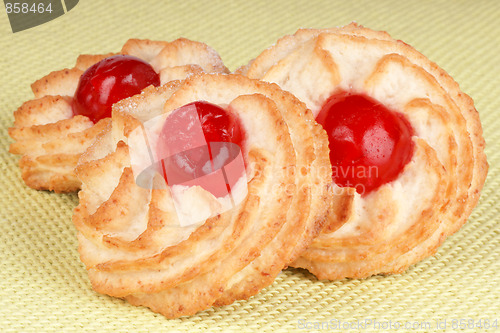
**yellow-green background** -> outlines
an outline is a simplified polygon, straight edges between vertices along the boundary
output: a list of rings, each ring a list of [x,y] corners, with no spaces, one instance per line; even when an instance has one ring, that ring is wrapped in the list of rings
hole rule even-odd
[[[0,13],[0,285],[0,331],[90,331],[223,330],[299,330],[299,318],[310,322],[371,320],[399,322],[430,322],[436,329],[436,320],[447,321],[447,328],[452,329],[452,319],[500,319],[500,214],[498,203],[500,196],[499,152],[500,146],[500,0],[455,1],[330,1],[273,1],[173,1],[82,0],[75,8],[65,15],[38,27],[12,34],[5,12]],[[77,196],[34,191],[24,186],[17,165],[18,158],[7,153],[10,141],[6,131],[13,121],[12,112],[24,101],[31,98],[30,83],[51,71],[72,66],[78,54],[117,51],[129,37],[172,40],[182,36],[207,43],[218,51],[229,68],[233,70],[257,55],[282,35],[292,33],[301,27],[321,28],[347,24],[352,20],[374,29],[384,30],[412,45],[447,70],[474,99],[484,127],[490,171],[478,206],[465,226],[446,241],[435,256],[416,265],[403,275],[333,282],[318,281],[304,270],[285,270],[275,283],[253,298],[221,308],[208,310],[191,317],[169,320],[144,308],[134,307],[123,301],[94,293],[91,289],[85,270],[78,257],[75,233],[71,220],[72,210],[77,204]]]

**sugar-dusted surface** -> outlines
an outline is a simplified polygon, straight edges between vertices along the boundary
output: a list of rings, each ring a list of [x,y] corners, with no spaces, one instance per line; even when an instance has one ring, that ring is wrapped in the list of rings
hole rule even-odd
[[[81,2],[66,15],[36,28],[12,34],[5,15],[0,15],[0,46],[2,50],[0,86],[0,159],[0,254],[0,324],[3,331],[152,331],[173,329],[195,331],[252,331],[299,330],[307,323],[340,321],[354,323],[358,320],[429,322],[436,328],[436,320],[446,320],[450,331],[452,319],[500,319],[500,207],[500,121],[498,115],[500,108],[500,36],[500,3],[493,1],[355,1],[206,1],[106,1],[86,0]],[[31,96],[29,84],[50,71],[73,66],[75,57],[81,53],[97,54],[116,50],[129,38],[147,38],[155,40],[172,40],[182,36],[207,43],[220,53],[226,65],[232,70],[247,62],[283,35],[293,33],[300,27],[322,28],[347,24],[353,20],[370,28],[384,30],[412,45],[449,72],[475,101],[483,124],[490,169],[480,202],[466,225],[446,241],[435,256],[416,265],[403,275],[331,282],[319,281],[303,270],[288,270],[279,275],[275,283],[253,298],[218,309],[211,309],[191,317],[169,320],[146,309],[134,307],[123,301],[94,293],[91,289],[85,270],[78,257],[76,236],[71,221],[72,210],[77,204],[77,195],[61,195],[31,190],[22,183],[17,165],[18,158],[6,152],[11,141],[6,132],[13,121],[12,112]]]

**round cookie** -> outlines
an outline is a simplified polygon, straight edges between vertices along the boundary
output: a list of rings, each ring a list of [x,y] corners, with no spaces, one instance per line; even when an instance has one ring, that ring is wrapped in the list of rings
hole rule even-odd
[[[134,305],[143,305],[170,318],[193,314],[210,307],[230,304],[236,300],[248,298],[273,282],[278,273],[299,255],[319,232],[325,220],[330,198],[331,169],[328,158],[327,137],[304,104],[275,85],[250,79],[240,75],[201,74],[190,77],[184,81],[145,89],[143,93],[114,104],[111,122],[94,143],[82,156],[76,171],[83,187],[79,194],[80,202],[74,213],[73,221],[78,230],[79,250],[95,291],[126,299]],[[165,140],[169,140],[185,126],[190,126],[189,134],[195,132],[193,122],[182,123],[194,104],[201,101],[214,105],[237,118],[246,136],[241,147],[246,165],[245,170],[227,195],[218,196],[196,181],[187,187],[173,182],[169,173],[162,173],[167,167],[158,162],[162,156],[148,160]],[[229,210],[222,207],[230,194],[232,198]],[[171,128],[170,136],[161,136],[165,128]],[[147,165],[164,166],[152,169]],[[177,126],[168,127],[171,122]]]
[[[159,75],[162,84],[174,80],[180,80],[191,74],[202,72],[227,73],[228,71],[217,53],[205,44],[181,38],[171,42],[131,39],[126,42],[120,52],[101,55],[79,55],[74,68],[53,72],[31,84],[35,98],[26,102],[14,113],[15,122],[13,127],[9,129],[9,135],[16,141],[10,145],[10,153],[22,155],[19,163],[23,179],[28,186],[40,190],[52,190],[56,192],[68,192],[77,191],[81,186],[74,173],[74,168],[80,156],[110,120],[106,118],[93,123],[88,117],[74,114],[72,107],[75,93],[81,76],[89,67],[106,58],[118,54],[134,56],[148,62]]]
[[[433,254],[446,237],[457,231],[466,221],[477,202],[486,177],[488,166],[484,152],[484,141],[478,114],[470,97],[461,91],[457,83],[444,71],[406,43],[392,39],[387,33],[375,31],[353,24],[344,27],[320,30],[303,29],[290,36],[286,36],[238,71],[248,77],[276,83],[284,89],[291,92],[307,105],[316,117],[330,98],[338,94],[369,96],[388,108],[394,110],[408,121],[413,131],[413,152],[410,160],[396,178],[369,193],[358,193],[354,187],[334,186],[335,196],[325,229],[291,266],[306,268],[321,279],[359,278],[381,273],[400,273],[416,262]]]

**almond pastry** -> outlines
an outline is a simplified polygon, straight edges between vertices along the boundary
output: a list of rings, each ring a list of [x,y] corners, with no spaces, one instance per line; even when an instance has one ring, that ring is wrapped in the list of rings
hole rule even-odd
[[[80,79],[87,69],[102,60],[117,55],[127,55],[142,59],[151,70],[163,83],[184,78],[189,75],[203,71],[224,73],[228,72],[218,54],[205,44],[181,38],[171,42],[129,39],[118,54],[92,55],[80,55],[74,68],[57,71],[51,73],[32,84],[34,99],[26,102],[14,113],[15,120],[14,127],[9,129],[9,135],[16,141],[10,145],[10,153],[22,155],[19,163],[23,179],[27,185],[35,189],[62,192],[77,191],[80,187],[80,183],[73,172],[79,157],[95,139],[96,135],[106,127],[110,120],[105,116],[92,118],[90,109],[75,113],[75,92],[78,92]],[[110,81],[102,80],[108,85]],[[122,93],[114,91],[114,95]]]
[[[488,169],[479,117],[471,98],[461,91],[458,85],[448,74],[409,45],[391,38],[387,33],[374,31],[353,24],[344,27],[324,30],[303,29],[290,36],[286,36],[238,71],[252,78],[276,83],[302,100],[327,131],[329,136],[334,184],[332,188],[333,201],[326,225],[322,232],[291,266],[306,268],[321,279],[360,278],[382,273],[401,273],[413,264],[435,253],[446,237],[457,231],[466,221],[477,203]]]
[[[183,81],[145,89],[142,93],[114,104],[111,122],[83,155],[75,171],[83,186],[79,194],[80,202],[74,213],[73,220],[78,232],[79,250],[93,287],[98,292],[125,299],[135,305],[143,305],[170,318],[193,314],[214,305],[219,306],[250,297],[273,282],[278,273],[302,251],[319,232],[325,220],[330,199],[331,169],[328,158],[328,139],[304,104],[275,85],[250,79],[240,75],[214,74],[196,74]],[[229,168],[227,146],[217,150],[211,144],[217,140],[237,145],[241,150],[246,168],[236,177],[226,175],[226,186],[216,189],[203,180]],[[210,142],[210,158],[214,170],[201,155]],[[198,141],[205,137],[205,146]],[[219,157],[227,162],[219,164]]]

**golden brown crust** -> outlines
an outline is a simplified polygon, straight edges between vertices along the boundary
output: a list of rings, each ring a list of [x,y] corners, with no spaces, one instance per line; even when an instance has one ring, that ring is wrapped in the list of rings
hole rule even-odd
[[[78,56],[76,61],[75,68],[82,70],[80,71],[84,71],[90,67],[94,64],[108,57],[110,57],[118,54],[116,53],[106,53],[108,54],[94,55],[83,54]]]
[[[193,314],[214,305],[228,304],[240,299],[246,299],[273,282],[276,275],[308,245],[321,228],[330,204],[328,191],[331,175],[326,134],[313,120],[311,112],[291,94],[284,92],[275,85],[248,79],[240,75],[203,74],[193,76],[170,88],[150,88],[144,93],[122,101],[114,105],[112,122],[83,156],[76,171],[83,185],[79,194],[80,203],[75,210],[73,221],[78,230],[80,256],[87,268],[94,289],[105,294],[124,298],[134,305],[143,305],[170,318]],[[163,182],[163,187],[150,190],[136,185],[129,152],[136,130],[142,128],[141,121],[152,119],[146,114],[150,109],[158,119],[164,119],[173,110],[197,100],[203,100],[221,105],[238,116],[247,134],[244,151],[248,152],[247,165],[248,193],[242,202],[199,223],[181,227],[175,208],[176,185],[169,187]],[[195,209],[209,206],[218,207],[213,195],[197,186],[187,188],[190,196],[182,197],[189,202],[196,197]],[[159,184],[163,181],[156,176],[150,179]]]
[[[162,84],[175,80],[179,80],[196,73],[204,72],[217,72],[226,73],[227,69],[216,52],[205,44],[184,39],[180,39],[170,42],[131,39],[125,43],[120,53],[111,53],[100,55],[79,55],[74,68],[55,71],[33,83],[31,87],[35,98],[24,103],[14,114],[14,127],[9,129],[9,134],[15,141],[10,148],[10,153],[22,155],[20,162],[22,177],[26,184],[33,188],[43,190],[52,190],[56,192],[68,192],[77,191],[81,186],[73,171],[80,154],[95,140],[95,135],[105,126],[98,123],[94,125],[86,116],[73,116],[71,105],[80,77],[87,68],[107,57],[118,54],[129,54],[143,59],[151,63],[160,76]],[[77,132],[82,133],[79,138]]]
[[[335,199],[324,230],[291,266],[306,268],[322,279],[338,279],[346,277],[364,277],[380,273],[396,273],[404,271],[407,267],[434,253],[447,236],[458,230],[465,222],[476,204],[486,176],[488,166],[484,152],[484,140],[478,114],[471,98],[461,91],[457,83],[444,71],[410,46],[394,39],[384,32],[373,31],[353,23],[345,27],[321,30],[303,29],[291,36],[286,36],[238,71],[250,77],[276,83],[302,100],[316,115],[328,97],[340,90],[366,94],[405,114],[414,128],[418,144],[411,162],[396,180],[363,197],[334,186]]]

